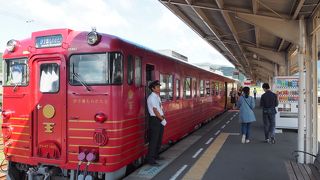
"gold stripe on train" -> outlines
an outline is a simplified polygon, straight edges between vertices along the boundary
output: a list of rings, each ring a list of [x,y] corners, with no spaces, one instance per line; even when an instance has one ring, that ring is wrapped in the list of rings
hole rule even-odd
[[[31,135],[29,133],[25,133],[17,132],[12,132],[12,134],[19,135]]]
[[[25,148],[15,147],[9,146],[5,148],[13,149],[24,150],[30,151],[29,150],[31,149],[29,148]]]
[[[7,153],[7,156],[20,157],[27,158],[31,158],[28,156],[19,155],[17,154]]]
[[[145,118],[145,116],[140,116],[142,117],[137,117],[128,119],[120,120],[107,120],[103,123],[121,123],[133,120]],[[78,123],[90,122],[94,123],[97,121],[91,120],[68,120],[69,122]]]
[[[21,140],[9,139],[14,142],[18,142],[29,143],[30,141]]]
[[[31,120],[29,118],[25,118],[15,117],[10,117],[10,120]]]
[[[143,123],[139,124],[136,124],[132,126],[124,128],[114,129],[106,129],[107,132],[116,132],[126,130],[137,126],[140,127],[138,126],[142,126],[145,124]],[[94,131],[94,129],[77,128],[68,128],[68,130],[73,131]]]
[[[29,126],[23,125],[9,125],[12,127],[16,127],[29,128]]]
[[[68,138],[75,139],[86,139],[93,140],[93,137],[85,137],[75,136],[71,136]]]

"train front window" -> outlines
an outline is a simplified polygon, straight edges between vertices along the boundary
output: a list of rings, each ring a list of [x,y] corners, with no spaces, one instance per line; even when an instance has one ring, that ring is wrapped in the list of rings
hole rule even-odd
[[[9,59],[5,60],[4,71],[4,86],[15,86],[19,85],[21,86],[25,86],[27,85],[29,80],[28,75],[28,70],[27,59],[23,58],[24,59]]]
[[[59,91],[59,78],[60,80],[59,71],[59,65],[55,63],[45,63],[40,65],[40,91],[43,93],[55,93]]]
[[[121,54],[112,52],[113,53],[99,54],[87,54],[75,55],[71,56],[70,60],[69,71],[69,81],[71,85],[79,85],[83,84],[88,85],[94,85],[117,84],[122,84],[123,80],[123,59]]]

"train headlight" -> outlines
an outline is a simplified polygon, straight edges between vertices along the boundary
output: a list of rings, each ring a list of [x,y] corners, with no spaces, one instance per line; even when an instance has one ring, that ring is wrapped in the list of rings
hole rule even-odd
[[[12,112],[10,111],[2,111],[2,115],[3,119],[6,119],[7,120],[8,118],[9,120],[12,114]]]
[[[98,44],[100,42],[101,36],[102,35],[99,35],[96,31],[96,29],[93,29],[92,31],[88,33],[87,38],[87,42],[88,44],[93,46],[94,45]]]
[[[7,46],[6,47],[9,52],[13,52],[15,50],[17,43],[17,41],[13,39],[12,39],[7,42]]]
[[[103,113],[99,113],[95,114],[95,117],[94,118],[96,122],[102,123],[107,120],[107,116]]]

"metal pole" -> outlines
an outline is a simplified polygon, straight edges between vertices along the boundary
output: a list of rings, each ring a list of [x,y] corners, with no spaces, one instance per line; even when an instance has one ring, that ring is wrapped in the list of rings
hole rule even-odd
[[[306,70],[305,78],[306,80],[305,88],[306,94],[306,134],[306,152],[311,153],[312,147],[312,124],[311,113],[312,115],[311,106],[311,96],[310,98],[311,92],[311,71],[310,62],[310,58],[307,58],[305,62]],[[306,163],[312,163],[312,159],[311,156],[306,156]],[[307,46],[307,49],[309,49],[309,46]]]
[[[304,82],[303,74],[304,72],[304,63],[305,43],[305,31],[304,29],[305,25],[304,20],[304,16],[301,16],[299,22],[299,48],[298,59],[299,79],[299,95],[298,114],[299,114],[298,119],[298,150],[300,151],[304,151],[304,128],[305,124],[304,113],[304,96],[302,83]],[[298,158],[298,162],[300,163],[304,163],[304,154],[302,153],[297,153],[299,154]]]
[[[318,42],[317,40],[318,36],[318,32],[312,34],[312,56],[311,61],[312,81],[312,93],[311,91],[312,99],[311,97],[312,103],[312,135],[311,133],[312,141],[312,154],[316,154],[318,151],[318,143],[317,138],[318,140],[317,128],[318,122],[317,124],[318,117],[317,113],[318,107],[317,86],[318,88],[317,77],[317,71],[318,51]],[[313,19],[313,27],[317,27],[318,22],[318,18],[317,17]],[[312,158],[312,161],[314,161],[314,158]]]
[[[314,58],[312,59],[313,79],[313,124],[313,154],[316,154],[318,151],[318,144],[319,132],[320,132],[318,127],[320,124],[318,121],[318,91],[318,74],[317,70],[318,54],[319,49],[318,48],[319,38],[319,31],[314,34],[313,35],[314,38],[313,53]],[[320,14],[318,10],[316,17],[315,15],[314,20],[315,27],[316,27],[320,24],[319,15]]]

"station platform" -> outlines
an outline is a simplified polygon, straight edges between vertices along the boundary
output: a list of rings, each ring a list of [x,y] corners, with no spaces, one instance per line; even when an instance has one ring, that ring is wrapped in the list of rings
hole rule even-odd
[[[123,179],[130,180],[146,179],[161,180],[168,179],[173,180],[177,179],[192,180],[268,180],[290,180],[284,163],[289,160],[294,160],[292,153],[297,147],[297,132],[293,130],[277,130],[276,139],[276,144],[271,144],[264,142],[264,136],[262,116],[262,111],[259,106],[259,99],[256,100],[256,108],[254,109],[257,121],[252,123],[250,143],[241,144],[240,125],[238,118],[238,111],[230,110],[224,113],[174,145],[160,155],[165,158],[160,162],[161,166],[157,167],[145,165]]]

